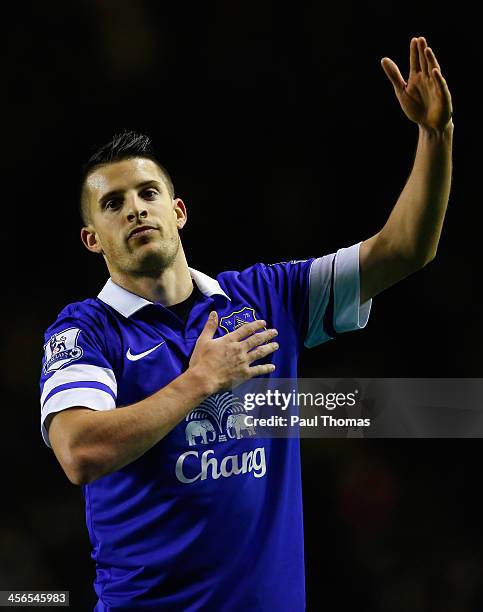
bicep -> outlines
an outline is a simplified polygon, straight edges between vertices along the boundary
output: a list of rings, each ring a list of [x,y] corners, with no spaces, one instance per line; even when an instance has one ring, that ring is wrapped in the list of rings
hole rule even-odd
[[[360,304],[363,304],[384,290],[407,276],[414,271],[414,266],[409,262],[398,254],[388,241],[379,233],[361,243],[359,254],[360,276]]]

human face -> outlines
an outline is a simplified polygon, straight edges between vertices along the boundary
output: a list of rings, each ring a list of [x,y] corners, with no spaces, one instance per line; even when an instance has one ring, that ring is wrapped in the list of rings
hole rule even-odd
[[[157,275],[173,263],[180,247],[179,230],[186,223],[186,210],[183,202],[178,198],[172,200],[161,171],[153,161],[145,158],[134,158],[104,165],[92,172],[86,180],[85,193],[89,203],[90,224],[82,229],[81,238],[88,249],[104,255],[110,273],[140,275]]]

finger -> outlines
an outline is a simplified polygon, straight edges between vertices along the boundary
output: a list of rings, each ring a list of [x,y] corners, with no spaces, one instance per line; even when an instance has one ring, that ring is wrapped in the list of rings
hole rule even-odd
[[[412,38],[410,45],[410,72],[419,72],[421,69],[419,61],[418,42],[418,38]]]
[[[450,107],[450,111],[452,111],[451,100],[451,95],[446,81],[438,68],[432,70],[432,74],[435,78],[437,82],[441,92],[445,97]]]
[[[257,348],[250,352],[248,356],[248,363],[253,363],[251,362],[256,361],[265,357],[279,349],[279,345],[276,341],[271,343],[267,344]]]
[[[403,78],[401,74],[397,65],[389,58],[386,57],[381,60],[381,64],[384,71],[389,79],[396,90],[402,90],[406,87],[406,83]]]
[[[218,325],[218,316],[216,311],[212,311],[209,316],[201,333],[200,338],[208,339],[212,339],[217,329]]]
[[[425,48],[428,46],[424,37],[419,37],[418,42],[418,49],[419,61],[421,68],[421,70],[424,74],[429,75],[428,68],[428,63],[426,59],[425,52]]]
[[[243,342],[243,347],[247,352],[255,347],[264,343],[270,340],[279,334],[276,329],[271,329],[265,331],[254,334],[245,340]]]
[[[256,376],[261,375],[268,374],[272,372],[277,368],[274,364],[263,364],[261,365],[253,366],[249,368],[250,376],[252,378]]]
[[[435,68],[436,68],[441,71],[440,67],[433,51],[430,47],[426,47],[425,52],[428,65],[428,71],[430,72]]]
[[[263,329],[266,325],[266,321],[262,320],[257,320],[243,325],[239,328],[226,335],[230,336],[233,340],[239,341],[244,339],[251,335],[260,329]]]

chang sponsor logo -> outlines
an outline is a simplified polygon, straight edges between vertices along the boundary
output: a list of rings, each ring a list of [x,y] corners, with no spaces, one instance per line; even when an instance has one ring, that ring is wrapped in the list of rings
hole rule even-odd
[[[265,447],[259,447],[250,451],[246,451],[241,454],[223,456],[223,458],[216,458],[214,450],[209,449],[200,454],[199,451],[193,450],[187,451],[179,456],[176,465],[175,471],[177,479],[181,482],[187,484],[193,483],[199,480],[204,480],[209,479],[217,480],[221,477],[225,478],[238,475],[250,473],[256,478],[262,478],[266,473]]]

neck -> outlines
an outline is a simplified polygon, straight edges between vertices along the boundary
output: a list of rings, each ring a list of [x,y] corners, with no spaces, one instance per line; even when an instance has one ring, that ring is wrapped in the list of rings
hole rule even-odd
[[[116,284],[133,293],[153,302],[162,304],[165,306],[170,306],[181,302],[189,297],[193,290],[193,284],[184,252],[181,246],[178,253],[171,266],[162,270],[157,277],[149,276],[134,276],[123,273],[120,271],[109,270],[112,279]]]

